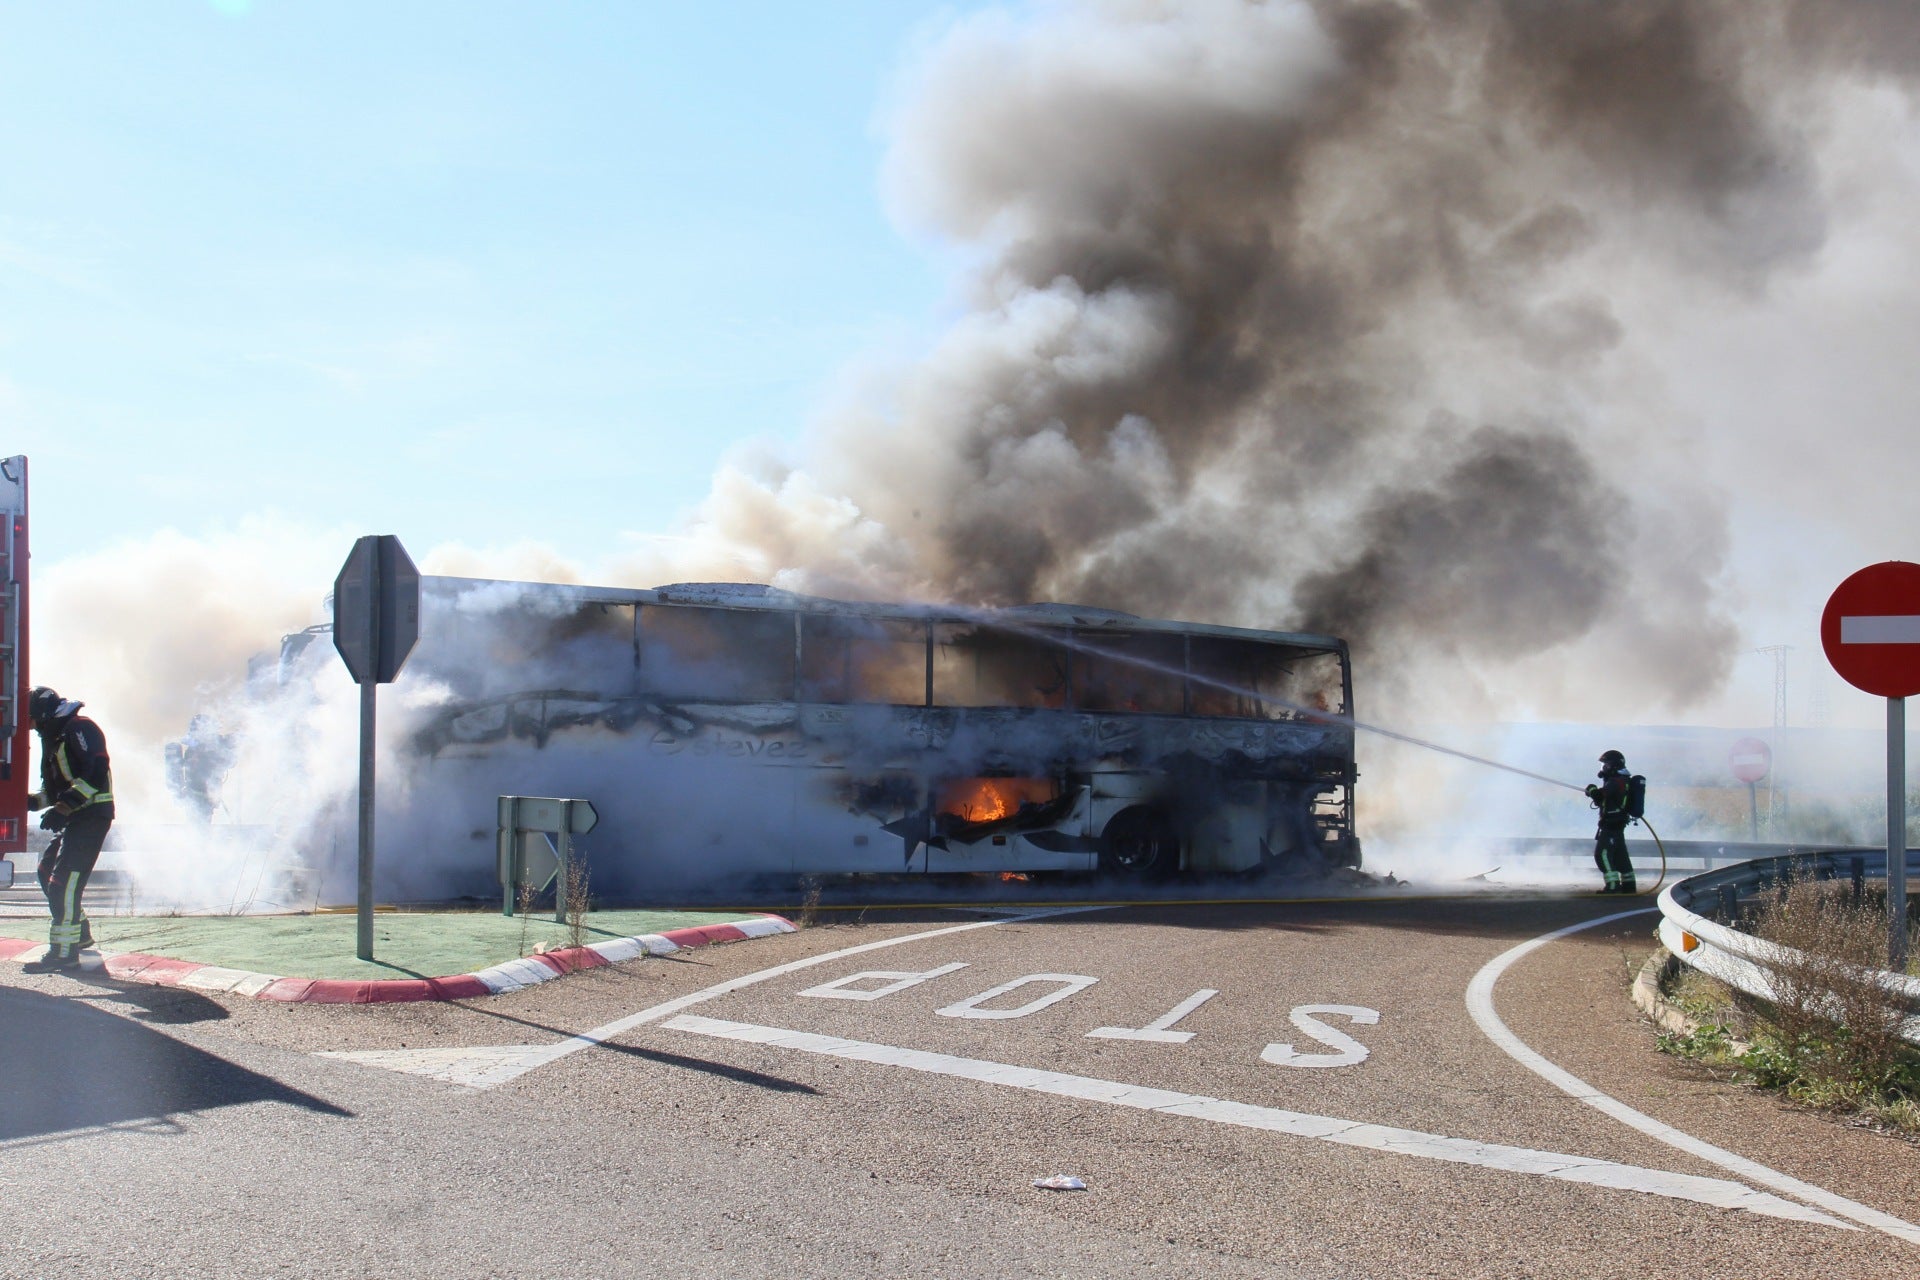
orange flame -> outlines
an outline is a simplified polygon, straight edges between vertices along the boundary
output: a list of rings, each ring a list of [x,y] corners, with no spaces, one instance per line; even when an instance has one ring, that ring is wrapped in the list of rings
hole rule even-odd
[[[996,822],[1012,816],[1025,804],[1044,804],[1057,798],[1060,789],[1055,781],[1047,778],[1018,778],[974,777],[951,780],[942,785],[937,795],[936,810],[970,823]]]

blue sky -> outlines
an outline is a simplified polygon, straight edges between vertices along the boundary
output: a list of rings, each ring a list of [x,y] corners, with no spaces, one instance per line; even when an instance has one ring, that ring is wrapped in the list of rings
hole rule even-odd
[[[892,226],[878,192],[885,100],[904,61],[955,9],[917,0],[833,0],[827,4],[372,3],[365,0],[20,0],[0,8],[0,453],[28,453],[33,467],[36,559],[83,554],[169,526],[194,534],[264,511],[318,527],[397,532],[412,546],[533,539],[584,561],[608,551],[624,531],[661,532],[702,495],[721,454],[747,437],[795,438],[848,363],[880,348],[913,346],[936,327],[949,284],[938,251]]]

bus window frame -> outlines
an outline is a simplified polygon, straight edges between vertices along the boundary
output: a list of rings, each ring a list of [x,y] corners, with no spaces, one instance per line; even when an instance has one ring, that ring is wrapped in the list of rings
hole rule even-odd
[[[1267,692],[1250,688],[1261,714],[1210,714],[1196,709],[1196,675],[1195,640],[1243,648],[1284,666],[1316,659],[1331,659],[1339,665],[1341,706],[1326,710],[1331,717],[1351,715],[1352,669],[1347,645],[1308,646],[1244,636],[1219,636],[1189,629],[1176,631],[1180,659],[1179,708],[1150,710],[1086,707],[1082,682],[1092,664],[1084,660],[1079,648],[1102,650],[1102,640],[1138,640],[1150,644],[1153,637],[1169,634],[1155,629],[1101,631],[1093,628],[998,626],[989,621],[906,614],[845,614],[827,610],[738,608],[720,604],[643,601],[633,607],[633,687],[637,693],[701,702],[743,704],[783,701],[793,705],[910,707],[919,709],[1048,711],[1107,716],[1161,716],[1195,720],[1276,723],[1314,719],[1315,710],[1271,698]],[[733,694],[671,692],[647,685],[644,621],[648,609],[724,614],[777,615],[788,619],[792,640],[787,686],[780,698],[744,697]],[[922,676],[919,702],[874,702],[806,696],[806,619],[864,620],[881,627],[919,632]],[[1023,640],[1057,659],[1064,683],[1058,704],[936,700],[937,657],[942,644],[942,627],[954,635],[988,633]],[[977,658],[973,683],[978,683]]]
[[[1185,715],[1191,703],[1189,683],[1190,635],[1182,633],[1171,635],[1150,630],[1109,630],[1078,629],[1066,633],[1067,639],[1061,643],[1068,653],[1068,710],[1095,715]],[[1157,659],[1131,663],[1156,678],[1169,679],[1177,683],[1178,709],[1106,707],[1089,707],[1083,695],[1083,681],[1096,664],[1094,660],[1129,665],[1130,659],[1116,652],[1112,641],[1133,641],[1150,644],[1155,640],[1179,641],[1178,671],[1168,672],[1153,664]]]
[[[639,603],[634,610],[634,687],[637,694],[684,702],[708,704],[748,705],[781,702],[798,705],[799,688],[799,616],[798,611],[737,608],[719,604],[649,601]],[[786,688],[778,698],[755,697],[701,690],[693,692],[667,690],[646,681],[646,644],[643,639],[643,619],[648,609],[690,613],[786,617],[792,637],[792,648],[788,656]]]
[[[931,623],[930,619],[899,615],[866,615],[823,611],[794,610],[795,628],[795,687],[793,701],[799,705],[830,706],[861,706],[932,707],[931,654]],[[825,698],[809,695],[814,692],[806,687],[807,633],[806,621],[810,618],[820,618],[830,624],[863,622],[882,627],[918,631],[921,671],[921,702],[876,701],[847,698]]]

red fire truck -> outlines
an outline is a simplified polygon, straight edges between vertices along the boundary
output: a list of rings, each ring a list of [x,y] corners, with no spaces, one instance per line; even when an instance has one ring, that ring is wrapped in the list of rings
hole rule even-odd
[[[26,456],[14,456],[0,461],[0,860],[25,852],[27,831],[27,799],[30,789],[30,728],[25,711],[29,686],[28,643],[28,489]],[[0,881],[10,881],[10,867],[0,874]]]

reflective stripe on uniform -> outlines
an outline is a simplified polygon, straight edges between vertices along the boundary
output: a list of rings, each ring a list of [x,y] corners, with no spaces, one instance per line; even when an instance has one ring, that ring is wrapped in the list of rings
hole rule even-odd
[[[59,913],[49,930],[49,944],[56,949],[70,947],[78,950],[86,931],[87,921],[81,901],[81,876],[67,875],[58,901]]]
[[[94,787],[76,776],[67,757],[66,744],[63,740],[56,748],[54,758],[62,779],[67,782],[70,788],[80,792],[86,799],[73,812],[113,800],[112,792]]]

